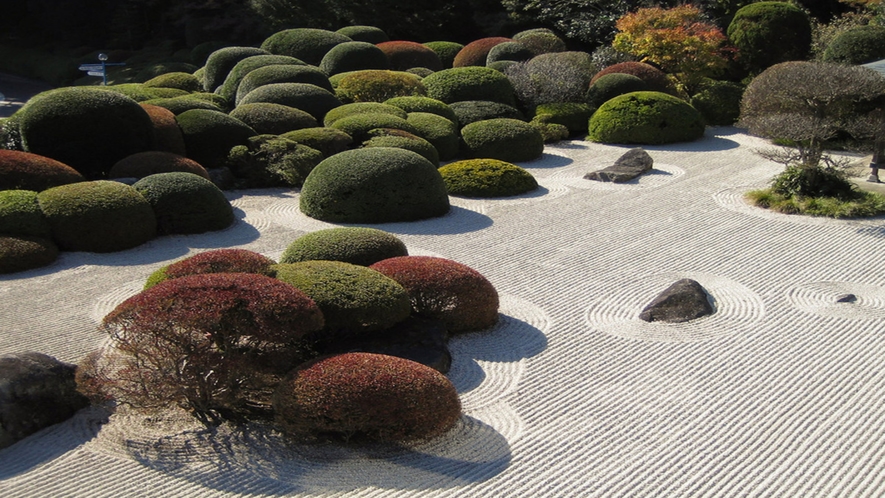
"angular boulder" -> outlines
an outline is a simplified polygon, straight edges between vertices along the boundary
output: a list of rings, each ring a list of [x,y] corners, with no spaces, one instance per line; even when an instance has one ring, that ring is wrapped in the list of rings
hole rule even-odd
[[[598,171],[590,172],[583,177],[586,179],[605,182],[621,183],[629,181],[652,169],[653,164],[653,160],[649,154],[642,148],[633,148],[621,156],[613,165]]]
[[[671,323],[681,323],[712,314],[714,310],[710,302],[709,294],[699,283],[691,279],[681,279],[670,286],[661,293],[647,306],[640,313],[639,318],[648,322],[661,321]]]

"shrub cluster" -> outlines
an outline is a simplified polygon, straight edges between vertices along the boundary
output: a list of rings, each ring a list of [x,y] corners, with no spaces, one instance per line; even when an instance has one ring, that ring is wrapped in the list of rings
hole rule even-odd
[[[507,42],[512,42],[512,39],[503,37],[488,37],[475,40],[469,43],[462,48],[455,57],[453,61],[453,67],[482,66],[486,65],[489,52],[497,45]]]
[[[28,190],[0,190],[0,234],[20,236],[33,236],[47,238],[51,236],[50,227],[39,205],[36,192]]]
[[[439,164],[439,153],[433,144],[417,135],[402,130],[390,128],[377,128],[372,130],[367,133],[369,138],[362,143],[362,147],[368,148],[375,147],[391,147],[405,149],[419,154],[437,167]]]
[[[253,251],[241,249],[219,249],[203,252],[183,259],[160,268],[152,273],[148,278],[144,286],[145,290],[163,281],[193,275],[217,273],[247,273],[273,276],[272,266],[277,263],[273,260]]]
[[[885,58],[885,27],[873,25],[855,27],[846,31],[837,36],[827,47],[823,54],[822,61],[831,62],[859,65],[880,60]]]
[[[285,138],[319,151],[322,155],[324,159],[333,155],[348,149],[353,142],[352,137],[344,132],[333,128],[323,127],[318,127],[314,128],[306,128],[285,133],[280,138]]]
[[[326,113],[330,110],[343,104],[336,96],[326,89],[310,83],[272,83],[263,85],[249,92],[238,102],[238,106],[255,103],[274,103],[302,110],[313,116],[318,122],[322,122]]]
[[[57,246],[50,240],[46,238],[33,236],[19,236],[0,234],[0,274],[13,273],[41,267],[48,265],[56,260],[59,252]]]
[[[672,84],[665,73],[659,69],[647,63],[632,61],[627,61],[609,66],[595,74],[590,81],[591,85],[604,76],[611,74],[626,74],[635,76],[646,83],[648,91],[652,91],[673,94],[674,90]]]
[[[349,37],[339,33],[315,28],[294,28],[276,32],[264,40],[261,45],[261,49],[273,54],[291,56],[303,61],[308,64],[318,66],[326,54],[336,45],[352,41]]]
[[[234,101],[237,106],[241,105],[246,97],[253,91],[266,85],[282,83],[298,83],[314,85],[331,93],[333,89],[327,76],[316,67],[304,65],[287,65],[273,65],[260,67],[246,74],[238,86]]]
[[[365,113],[357,113],[345,116],[328,125],[332,128],[340,130],[352,137],[355,142],[361,143],[369,139],[369,132],[374,129],[383,128],[395,129],[405,131],[416,135],[419,131],[405,119],[386,112],[367,112]]]
[[[338,107],[329,111],[324,118],[324,125],[330,127],[338,120],[352,115],[359,114],[376,113],[389,114],[403,119],[407,119],[407,112],[400,108],[386,103],[374,102],[353,102]]]
[[[524,120],[524,115],[520,110],[512,106],[498,102],[486,101],[464,101],[451,103],[450,107],[456,116],[456,121],[462,128],[474,122],[491,119],[504,118]]]
[[[199,109],[194,109],[183,112],[175,118],[182,131],[188,156],[206,168],[222,167],[231,148],[247,143],[248,138],[256,134],[255,130],[239,120],[219,111]]]
[[[231,148],[226,164],[237,178],[240,186],[248,188],[260,188],[284,186],[300,187],[308,175],[323,158],[322,152],[306,145],[300,144],[283,136],[269,135],[257,135],[249,138],[247,144]]]

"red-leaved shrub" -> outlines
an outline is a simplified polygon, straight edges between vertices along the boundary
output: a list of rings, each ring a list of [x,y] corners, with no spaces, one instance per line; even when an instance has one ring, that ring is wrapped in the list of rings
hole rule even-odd
[[[149,277],[146,288],[152,287],[162,281],[192,275],[214,273],[248,273],[272,276],[273,272],[271,266],[277,262],[256,252],[243,249],[228,248],[224,249],[212,250],[197,254],[165,266],[156,271]]]
[[[462,48],[455,57],[453,63],[453,67],[478,66],[485,66],[488,54],[494,46],[506,42],[511,42],[515,40],[504,37],[487,37],[475,40],[469,43]]]
[[[155,141],[155,150],[165,151],[180,155],[185,156],[186,152],[183,135],[175,119],[175,114],[166,108],[151,104],[144,103],[140,103],[141,107],[145,110],[152,122],[152,129]]]
[[[311,439],[325,436],[350,438],[354,437],[387,442],[404,442],[429,439],[442,434],[454,426],[460,417],[461,407],[456,389],[444,375],[425,365],[397,357],[368,353],[349,353],[318,359],[301,365],[279,384],[273,398],[273,403],[276,420],[285,433],[298,439]]]
[[[185,172],[195,174],[208,180],[212,180],[205,168],[195,161],[184,156],[168,152],[158,151],[146,151],[130,155],[114,164],[111,168],[108,175],[109,178],[143,178],[152,174],[174,172]]]
[[[0,150],[0,190],[29,190],[38,192],[56,186],[85,181],[85,179],[79,172],[59,161],[36,154],[13,150]]]
[[[436,71],[442,70],[443,66],[439,57],[433,50],[422,44],[410,41],[389,41],[380,43],[376,45],[387,57],[390,69],[397,71],[405,71],[409,69],[421,67]]]
[[[628,61],[609,66],[594,75],[590,81],[591,86],[598,79],[607,74],[617,73],[628,74],[638,77],[642,80],[649,86],[649,90],[672,94],[674,93],[673,85],[663,71],[647,63],[632,61]]]
[[[419,316],[442,320],[452,333],[480,330],[491,326],[497,322],[499,301],[497,292],[490,282],[481,274],[465,265],[448,259],[425,256],[404,256],[387,259],[374,264],[369,267],[396,281],[408,291],[412,305],[413,312]]]

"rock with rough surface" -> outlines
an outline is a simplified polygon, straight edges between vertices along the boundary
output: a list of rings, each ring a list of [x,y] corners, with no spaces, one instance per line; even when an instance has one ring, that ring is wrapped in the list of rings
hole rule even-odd
[[[698,282],[690,279],[681,279],[673,284],[656,297],[640,314],[639,318],[648,322],[660,321],[672,323],[679,323],[710,315],[714,312],[708,293]]]
[[[613,165],[598,171],[588,173],[583,177],[586,179],[606,182],[621,183],[629,181],[652,169],[653,161],[650,155],[643,148],[634,148],[622,155]]]

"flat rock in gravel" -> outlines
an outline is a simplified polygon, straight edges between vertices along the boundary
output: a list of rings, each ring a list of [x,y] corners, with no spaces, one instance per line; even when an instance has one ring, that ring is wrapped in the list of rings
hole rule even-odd
[[[649,154],[642,148],[634,148],[622,155],[613,165],[598,171],[590,172],[583,177],[586,179],[606,182],[621,183],[629,181],[652,169],[653,164],[653,160]]]
[[[660,321],[672,323],[679,323],[710,315],[714,312],[708,293],[699,283],[691,279],[681,279],[670,286],[661,293],[647,306],[640,313],[639,318],[648,322]]]

